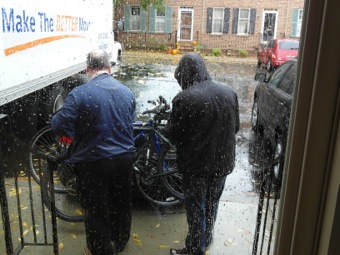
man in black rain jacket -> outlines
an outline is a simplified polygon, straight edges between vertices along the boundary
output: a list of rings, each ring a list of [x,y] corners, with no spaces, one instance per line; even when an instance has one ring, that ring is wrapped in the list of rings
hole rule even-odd
[[[217,214],[219,200],[223,192],[226,176],[233,171],[235,164],[235,135],[239,129],[239,112],[237,95],[229,85],[216,83],[211,78],[202,57],[195,53],[188,53],[182,57],[175,72],[175,77],[183,90],[176,95],[172,102],[172,110],[169,122],[169,132],[170,138],[177,148],[177,165],[179,170],[183,175],[183,190],[185,197],[185,204],[189,229],[185,242],[186,247],[182,249],[171,249],[171,254],[187,254],[200,255],[205,253],[212,241],[212,234]]]

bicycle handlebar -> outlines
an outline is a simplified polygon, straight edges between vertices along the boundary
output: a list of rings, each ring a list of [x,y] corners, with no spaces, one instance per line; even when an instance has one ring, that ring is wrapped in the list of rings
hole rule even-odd
[[[155,107],[151,109],[147,110],[141,113],[143,114],[147,114],[151,113],[156,114],[164,113],[168,110],[170,109],[170,105],[169,105],[164,97],[160,95],[158,99],[159,100],[148,100],[147,102],[152,104],[156,106]]]

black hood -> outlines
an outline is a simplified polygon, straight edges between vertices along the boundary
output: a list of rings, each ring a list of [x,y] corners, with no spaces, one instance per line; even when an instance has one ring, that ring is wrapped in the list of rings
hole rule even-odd
[[[211,80],[211,78],[209,74],[208,73],[204,60],[199,54],[195,53],[187,53],[182,57],[176,70],[174,75],[182,89],[185,89],[193,85],[193,84],[202,82],[207,80]]]

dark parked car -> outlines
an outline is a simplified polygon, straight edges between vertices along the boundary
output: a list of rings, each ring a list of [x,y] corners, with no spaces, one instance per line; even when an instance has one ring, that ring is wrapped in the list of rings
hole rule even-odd
[[[265,45],[260,47],[257,55],[258,59],[258,67],[264,65],[267,71],[271,71],[275,69],[282,64],[287,61],[298,56],[299,43],[299,39],[289,39],[283,38],[285,39],[275,39],[271,40]]]
[[[297,67],[297,58],[286,62],[276,69],[268,79],[268,73],[263,70],[257,72],[255,78],[259,83],[256,87],[254,93],[254,101],[251,116],[251,122],[252,130],[256,132],[263,140],[267,142],[267,147],[269,148],[271,157],[268,161],[272,161],[280,157],[283,158],[284,156],[287,140],[290,115]],[[274,166],[273,170],[274,178],[279,179],[283,167],[282,163]]]

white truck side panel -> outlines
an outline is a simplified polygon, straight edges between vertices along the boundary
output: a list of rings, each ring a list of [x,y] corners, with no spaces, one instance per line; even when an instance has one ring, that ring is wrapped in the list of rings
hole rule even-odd
[[[99,48],[106,50],[111,54],[113,41],[112,32],[112,1],[102,0],[31,0],[27,1],[15,0],[1,0],[0,6],[0,105],[14,100],[85,69],[86,54],[92,49]]]

